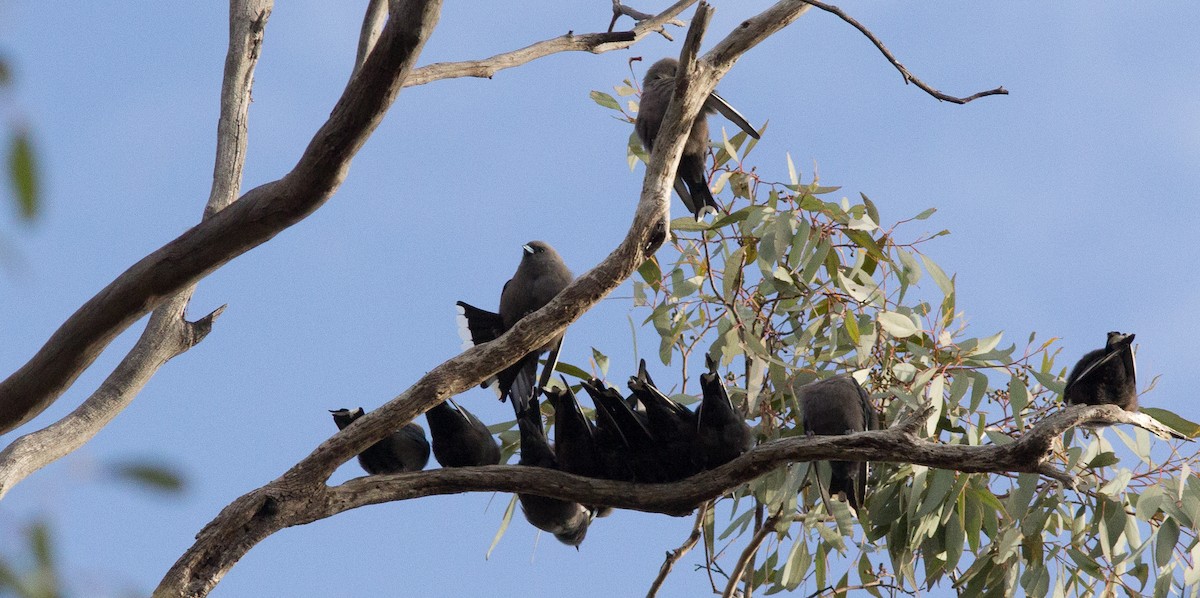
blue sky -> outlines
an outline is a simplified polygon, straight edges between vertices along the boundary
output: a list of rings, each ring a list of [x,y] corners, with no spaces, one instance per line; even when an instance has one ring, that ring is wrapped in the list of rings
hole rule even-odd
[[[456,299],[493,307],[527,240],[548,240],[578,274],[603,259],[628,228],[644,170],[625,165],[626,126],[587,98],[629,76],[628,58],[677,55],[678,44],[655,37],[625,52],[556,55],[486,80],[450,80],[405,90],[355,161],[339,193],[312,216],[202,281],[192,305],[193,317],[230,304],[209,339],[164,367],[129,409],[88,446],[21,483],[0,506],[0,536],[9,537],[34,514],[51,517],[73,592],[94,597],[148,592],[222,505],[274,478],[336,430],[326,409],[382,404],[460,348],[453,317]],[[976,337],[1002,330],[1019,343],[1032,331],[1062,338],[1064,363],[1103,343],[1106,330],[1135,331],[1143,387],[1156,374],[1163,379],[1141,402],[1197,418],[1190,392],[1200,381],[1194,364],[1198,297],[1195,191],[1200,185],[1200,42],[1193,33],[1200,6],[1170,1],[1147,10],[1125,3],[846,3],[841,7],[873,30],[914,74],[947,93],[965,95],[1003,84],[1012,94],[959,106],[937,102],[903,80],[866,39],[833,16],[813,11],[741,59],[718,89],[754,123],[771,122],[753,157],[763,170],[785,179],[788,152],[807,180],[814,170],[852,199],[866,192],[888,223],[936,206],[939,213],[908,232],[953,231],[924,249],[958,279],[958,301]],[[226,6],[216,3],[128,3],[6,2],[0,46],[16,71],[5,114],[33,129],[45,180],[45,213],[32,227],[3,212],[0,234],[18,257],[0,273],[0,368],[7,374],[25,362],[71,312],[128,266],[197,222],[209,190],[220,78],[227,38]],[[277,534],[253,549],[216,589],[214,596],[359,596],[403,593],[548,596],[571,590],[606,596],[643,595],[665,554],[686,536],[691,519],[622,512],[596,523],[578,553],[516,520],[489,561],[484,557],[509,496],[476,494],[369,507]],[[270,19],[256,80],[244,190],[286,173],[339,95],[351,67],[363,3],[281,2]],[[480,58],[564,33],[604,30],[610,3],[449,3],[419,63]],[[568,359],[584,363],[592,345],[612,356],[615,380],[634,367],[626,316],[641,320],[625,286],[570,330]],[[190,490],[175,500],[107,481],[98,473],[108,462],[159,457],[185,473]],[[120,337],[62,399],[23,431],[53,422],[91,393],[136,339],[142,324]],[[708,45],[767,2],[717,2]],[[696,595],[708,586],[693,557],[676,570],[662,596]],[[489,423],[512,417],[487,391],[472,390],[461,400]],[[333,481],[360,474],[348,464]]]

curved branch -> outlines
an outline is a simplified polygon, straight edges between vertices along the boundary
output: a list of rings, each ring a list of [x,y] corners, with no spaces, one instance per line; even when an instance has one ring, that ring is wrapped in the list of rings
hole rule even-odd
[[[809,4],[835,15],[858,30],[872,42],[877,48],[901,74],[906,84],[912,83],[936,99],[962,105],[979,98],[994,95],[1008,95],[1008,91],[1001,87],[976,93],[964,98],[948,95],[928,85],[908,71],[870,30],[836,6],[813,0],[804,0]]]
[[[317,132],[294,168],[282,178],[251,190],[233,203],[133,265],[70,316],[29,361],[0,384],[0,433],[7,432],[34,417],[55,401],[98,356],[113,338],[166,299],[236,257],[265,242],[322,206],[345,179],[351,160],[380,121],[396,97],[426,38],[420,34],[431,29],[440,10],[440,1],[430,0],[408,10],[422,18],[390,20],[377,44],[359,72],[350,81],[325,124]]]
[[[179,560],[157,590],[156,596],[201,596],[254,545],[279,530],[316,521],[362,506],[433,496],[469,492],[518,492],[590,504],[680,516],[778,467],[792,462],[835,459],[909,463],[972,473],[1041,472],[1043,463],[1052,455],[1050,442],[1065,430],[1081,424],[1126,422],[1125,412],[1112,405],[1071,407],[1041,420],[1012,444],[978,446],[948,445],[918,438],[912,428],[933,412],[926,408],[889,429],[841,436],[795,437],[764,443],[723,466],[674,483],[640,484],[586,478],[554,470],[508,465],[455,468],[356,478],[334,487],[308,483],[322,469],[307,459],[283,477],[234,501],[197,535],[197,541]],[[340,433],[321,446],[330,446]]]
[[[224,306],[193,323],[184,319],[195,285],[190,285],[155,309],[137,343],[99,388],[71,413],[48,427],[18,438],[0,453],[0,498],[4,497],[11,488],[37,470],[77,449],[90,440],[133,400],[162,365],[199,343],[208,333]],[[266,23],[274,0],[237,0],[230,5],[230,34],[221,92],[213,182],[202,218],[207,219],[234,201],[241,185],[247,142],[247,123],[254,69],[259,58]]]
[[[629,16],[638,23],[655,18],[654,16],[621,4],[620,0],[612,0],[613,8],[613,16],[607,31],[612,32],[617,22],[621,16]],[[674,41],[674,38],[668,33],[663,25],[668,24],[676,26],[684,26],[683,22],[676,19],[669,19],[664,24],[659,26],[656,30],[662,36],[669,41]]]
[[[679,0],[674,4],[657,15],[641,21],[629,32],[595,33],[577,35],[570,33],[516,50],[496,55],[486,59],[432,64],[415,69],[404,83],[405,87],[417,86],[444,79],[467,77],[490,78],[498,71],[519,66],[540,58],[558,53],[572,51],[584,51],[596,54],[629,47],[646,36],[660,28],[698,0]]]
[[[353,73],[357,73],[361,68],[367,57],[378,39],[387,17],[388,7],[385,0],[369,0],[360,30],[360,34],[354,66]]]

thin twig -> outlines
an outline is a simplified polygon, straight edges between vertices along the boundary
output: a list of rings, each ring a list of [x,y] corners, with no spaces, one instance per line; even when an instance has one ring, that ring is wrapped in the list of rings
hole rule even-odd
[[[622,5],[619,0],[612,0],[613,8],[613,16],[607,31],[612,32],[618,20],[621,16],[629,16],[638,23],[652,19],[654,16],[626,6]],[[666,21],[655,30],[670,42],[675,40],[665,29],[666,24],[682,27],[685,23],[677,19],[671,19]]]
[[[804,0],[808,4],[835,15],[858,30],[871,41],[888,60],[901,74],[906,84],[911,83],[940,101],[945,101],[961,105],[982,97],[994,95],[1006,95],[1010,93],[1001,86],[991,90],[979,92],[964,98],[948,95],[928,85],[908,71],[873,33],[863,25],[838,7],[815,0]]]
[[[523,48],[495,55],[485,59],[431,64],[415,69],[404,83],[405,87],[417,86],[444,79],[465,77],[490,78],[499,71],[516,67],[549,55],[569,51],[583,51],[595,54],[627,48],[672,20],[698,0],[679,0],[656,16],[640,22],[630,31],[581,34],[568,33],[558,37],[538,42]]]
[[[696,545],[702,534],[703,522],[709,507],[711,503],[707,503],[698,509],[692,529],[685,541],[677,548],[667,552],[663,563],[647,594],[647,598],[654,598],[676,563]]]
[[[782,520],[782,512],[770,516],[755,533],[739,558],[733,570],[730,574],[728,583],[721,598],[733,598],[736,594],[738,585],[761,545],[770,533],[774,532],[776,525]]]

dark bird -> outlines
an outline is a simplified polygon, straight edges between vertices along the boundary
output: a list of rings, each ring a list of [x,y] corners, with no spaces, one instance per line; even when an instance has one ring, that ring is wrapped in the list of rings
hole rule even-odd
[[[523,246],[522,259],[515,274],[504,286],[500,298],[499,313],[489,312],[461,301],[457,302],[461,337],[471,345],[479,345],[496,339],[522,318],[546,305],[571,282],[573,276],[556,251],[544,241],[532,241]],[[515,410],[522,412],[526,410],[528,401],[538,389],[546,385],[557,361],[563,335],[559,335],[498,374],[495,379],[483,382],[485,387],[495,382],[501,401],[513,396]],[[545,351],[551,352],[541,379],[535,387],[538,357]]]
[[[879,425],[877,413],[871,404],[869,395],[852,376],[842,375],[806,384],[797,391],[797,399],[802,411],[805,433],[811,435],[842,435],[877,429]],[[830,461],[830,475],[828,495],[844,494],[849,505],[856,510],[864,503],[869,464],[865,462],[847,461]]]
[[[418,425],[411,422],[363,451],[357,458],[362,468],[370,475],[388,474],[422,470],[427,463],[430,455],[430,445],[426,438],[424,430]],[[340,431],[365,414],[361,407],[353,410],[341,409],[330,411]]]
[[[601,463],[595,436],[596,432],[594,424],[583,412],[576,397],[564,379],[562,388],[547,388],[545,392],[555,411],[555,437],[554,450],[558,468],[566,472],[587,477],[604,478],[604,470]],[[611,508],[588,505],[595,517],[604,517],[611,513]]]
[[[1105,347],[1086,353],[1074,367],[1068,377],[1064,392],[1065,403],[1094,405],[1113,404],[1132,412],[1138,411],[1138,400],[1136,386],[1136,368],[1134,355],[1131,344],[1136,335],[1109,331]]]
[[[753,433],[743,416],[734,406],[720,376],[716,370],[717,363],[709,357],[705,357],[709,370],[700,376],[702,400],[696,414],[698,442],[704,468],[711,469],[727,463],[750,449],[754,443]]]
[[[593,400],[597,415],[597,441],[602,463],[606,471],[605,477],[612,479],[650,483],[666,481],[665,473],[662,469],[657,444],[649,429],[646,414],[632,408],[628,400],[618,391],[598,379],[583,382],[584,388]]]
[[[501,456],[500,446],[486,426],[474,414],[449,399],[432,408],[425,413],[432,440],[432,451],[439,464],[444,467],[453,467],[494,465],[499,463]]]
[[[594,424],[586,417],[574,394],[564,380],[564,388],[547,388],[545,392],[555,411],[555,454],[559,469],[566,472],[587,477],[603,477],[596,444]]]
[[[709,145],[709,136],[706,117],[717,110],[752,137],[758,139],[759,135],[744,117],[714,91],[709,96],[693,124],[681,156],[674,187],[689,210],[700,220],[706,208],[720,209],[708,186],[705,170],[706,153]],[[642,94],[634,128],[647,152],[651,151],[674,92],[676,75],[679,65],[677,59],[663,58],[651,66],[644,77]]]
[[[518,494],[518,498],[527,521],[536,528],[551,533],[562,543],[578,547],[584,539],[591,520],[591,511],[578,503],[529,494]],[[559,469],[554,452],[544,434],[537,398],[531,397],[526,409],[517,415],[521,446],[519,464],[525,466]]]
[[[628,386],[644,408],[647,418],[647,425],[656,442],[660,465],[666,481],[676,481],[690,476],[702,470],[703,463],[697,448],[697,421],[696,414],[664,394],[655,386],[647,371],[645,360],[641,360],[638,375],[630,378]]]

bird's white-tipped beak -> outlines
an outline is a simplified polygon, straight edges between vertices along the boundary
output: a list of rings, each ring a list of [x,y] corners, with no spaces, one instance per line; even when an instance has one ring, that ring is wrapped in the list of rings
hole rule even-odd
[[[523,251],[527,254],[533,255],[532,254],[534,253],[534,249],[529,245],[527,244],[522,246]]]

